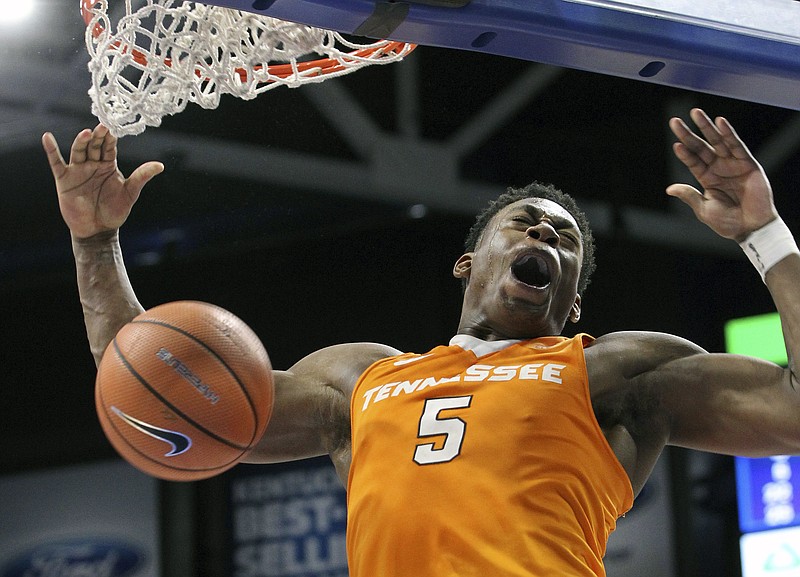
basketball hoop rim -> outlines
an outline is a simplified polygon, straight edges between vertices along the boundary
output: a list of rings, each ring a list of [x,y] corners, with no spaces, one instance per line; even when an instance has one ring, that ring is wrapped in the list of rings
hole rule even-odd
[[[285,79],[295,75],[313,71],[309,76],[322,76],[329,75],[342,71],[347,67],[335,58],[326,57],[319,59],[289,64],[276,64],[267,66],[266,70],[269,75],[276,78]],[[345,56],[360,60],[375,58],[379,58],[385,54],[395,53],[407,55],[415,49],[418,45],[400,41],[382,40],[344,54]],[[82,0],[80,5],[82,17],[87,27],[91,25],[95,18],[93,11],[99,0]],[[132,48],[131,55],[136,62],[143,66],[147,66],[147,57],[139,50]],[[93,39],[99,38],[106,30],[96,21],[91,32]],[[235,71],[239,76],[242,82],[247,82],[247,71],[238,67]],[[164,58],[164,65],[171,66],[170,59]],[[120,49],[120,41],[111,46],[115,49]],[[124,53],[129,47],[122,47]],[[253,70],[262,70],[261,66]]]

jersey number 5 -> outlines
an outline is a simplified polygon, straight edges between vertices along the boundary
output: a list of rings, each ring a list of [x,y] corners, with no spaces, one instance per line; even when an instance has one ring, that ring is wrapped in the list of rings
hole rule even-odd
[[[419,423],[418,438],[444,436],[444,442],[438,449],[434,443],[417,444],[413,460],[420,465],[425,465],[450,462],[460,454],[466,428],[466,423],[458,417],[440,418],[441,412],[451,409],[466,408],[471,404],[472,396],[426,399]]]

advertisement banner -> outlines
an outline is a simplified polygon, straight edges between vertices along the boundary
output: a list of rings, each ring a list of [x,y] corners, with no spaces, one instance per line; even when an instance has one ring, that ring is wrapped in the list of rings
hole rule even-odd
[[[774,456],[773,457],[753,459],[743,458],[735,458],[740,529],[744,533],[753,532],[783,527],[800,525],[800,456]]]
[[[159,577],[157,505],[157,482],[137,471],[121,460],[0,477],[0,554],[0,577],[51,577],[74,576],[113,577]]]
[[[328,457],[286,464],[257,467],[240,466],[231,471],[229,507],[231,534],[231,577],[348,577],[345,547],[346,515],[346,494]]]
[[[794,527],[746,534],[741,537],[741,549],[742,571],[743,577],[800,577],[800,527]]]

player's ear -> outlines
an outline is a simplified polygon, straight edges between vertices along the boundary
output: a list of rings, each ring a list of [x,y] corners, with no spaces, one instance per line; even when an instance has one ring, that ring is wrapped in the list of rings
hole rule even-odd
[[[455,278],[468,280],[471,272],[471,265],[474,253],[470,252],[462,255],[456,262],[453,269],[453,274]]]
[[[569,320],[573,323],[577,323],[579,321],[581,314],[581,295],[577,294],[574,302],[570,310],[569,316]]]

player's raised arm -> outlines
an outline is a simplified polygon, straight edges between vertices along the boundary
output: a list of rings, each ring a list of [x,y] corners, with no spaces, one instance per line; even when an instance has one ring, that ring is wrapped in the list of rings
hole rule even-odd
[[[670,127],[678,139],[674,146],[675,155],[686,165],[703,188],[702,192],[686,184],[673,184],[666,193],[679,198],[691,207],[698,219],[720,235],[738,242],[766,283],[781,318],[789,361],[787,370],[756,359],[716,355],[700,355],[674,367],[670,377],[690,383],[692,387],[683,387],[683,407],[678,410],[673,434],[678,443],[735,454],[761,454],[800,453],[800,385],[797,362],[800,357],[800,253],[792,234],[780,218],[774,205],[771,186],[762,168],[725,118],[711,120],[702,110],[693,109],[691,116],[700,134],[696,134],[682,121],[673,117]]]
[[[774,205],[771,186],[763,170],[728,121],[721,117],[713,121],[701,110],[695,109],[690,112],[704,139],[692,132],[678,119],[671,119],[670,126],[680,142],[674,145],[675,154],[689,169],[705,190],[701,193],[688,185],[676,184],[669,187],[667,193],[680,198],[692,208],[698,218],[721,236],[737,241],[761,275],[770,291],[781,318],[785,336],[790,369],[794,378],[798,377],[795,362],[800,356],[800,254],[792,234],[780,218]]]
[[[76,137],[71,147],[69,163],[64,161],[54,137],[51,133],[44,133],[42,141],[56,185],[61,213],[71,233],[79,290],[91,350],[97,364],[106,346],[120,328],[142,310],[128,280],[118,239],[118,229],[126,220],[144,185],[153,177],[163,171],[163,165],[155,161],[142,164],[126,179],[117,166],[117,140],[102,124],[91,130],[83,130]]]
[[[69,163],[64,162],[52,133],[46,133],[42,140],[55,179],[61,213],[71,232],[81,301],[92,353],[98,365],[106,347],[122,327],[144,310],[137,299],[126,272],[118,239],[119,228],[126,220],[144,185],[164,169],[160,162],[149,162],[140,166],[127,178],[118,170],[116,139],[101,125],[92,131],[84,130],[78,134],[72,146]],[[349,403],[352,390],[361,372],[377,359],[399,353],[390,347],[368,343],[359,343],[329,347],[305,357],[287,371],[275,371],[275,403],[267,431],[246,460],[253,462],[271,462],[297,459],[329,453],[344,482],[349,468]]]

